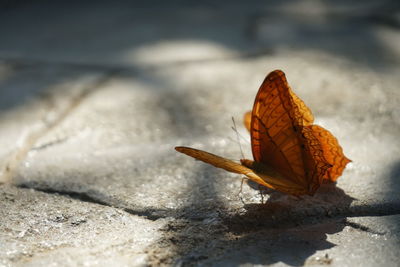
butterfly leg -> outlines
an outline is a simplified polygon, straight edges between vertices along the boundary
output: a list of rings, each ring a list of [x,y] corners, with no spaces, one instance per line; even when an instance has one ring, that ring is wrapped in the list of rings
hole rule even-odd
[[[258,189],[260,194],[261,200],[261,204],[264,204],[264,197],[263,190],[263,186],[259,185],[258,184]]]
[[[289,197],[297,201],[305,200],[303,199],[305,198],[301,196],[291,195]]]
[[[240,188],[240,190],[238,194],[238,196],[243,204],[245,204],[244,199],[243,201],[242,194],[243,184],[245,180],[248,180],[248,178],[244,177],[242,177]]]

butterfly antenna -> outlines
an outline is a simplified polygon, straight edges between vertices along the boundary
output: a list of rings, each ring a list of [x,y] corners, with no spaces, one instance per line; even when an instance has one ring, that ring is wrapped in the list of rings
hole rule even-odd
[[[239,139],[239,137],[245,142],[249,144],[251,143],[246,139],[248,138],[246,138],[237,131],[236,125],[233,116],[232,118],[234,126],[233,128],[233,126],[231,127],[235,132],[237,136],[237,139]]]
[[[237,139],[237,141],[239,145],[240,150],[242,158],[243,159],[245,158],[244,155],[241,145],[240,139],[239,137],[240,135],[237,129],[235,121],[233,115],[232,117],[233,125],[232,129],[235,131]]]

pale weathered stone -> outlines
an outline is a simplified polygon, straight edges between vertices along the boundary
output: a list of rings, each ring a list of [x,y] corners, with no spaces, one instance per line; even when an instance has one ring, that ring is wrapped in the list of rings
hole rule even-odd
[[[37,139],[44,134],[67,115],[70,109],[76,104],[98,84],[104,74],[98,71],[93,70],[82,72],[82,68],[70,68],[63,66],[44,66],[5,61],[0,61],[0,108],[1,112],[0,119],[1,128],[0,137],[0,182],[9,181],[9,176],[13,176],[10,172],[19,162]]]
[[[76,195],[77,199],[57,194],[48,194],[29,189],[18,189],[13,187],[1,186],[0,200],[0,230],[1,234],[0,251],[0,265],[5,266],[19,264],[28,266],[47,265],[55,265],[59,266],[78,265],[103,266],[111,263],[121,266],[125,265],[138,266],[143,266],[147,264],[146,249],[160,238],[159,229],[168,222],[163,219],[153,221],[110,207],[88,202]]]

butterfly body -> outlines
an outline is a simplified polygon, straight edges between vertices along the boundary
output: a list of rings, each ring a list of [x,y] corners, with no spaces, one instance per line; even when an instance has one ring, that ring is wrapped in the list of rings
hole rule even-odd
[[[345,157],[337,140],[330,132],[320,126],[312,124],[314,119],[310,109],[305,104],[290,88],[282,71],[276,69],[266,77],[256,96],[252,112],[246,113],[244,119],[246,128],[250,131],[252,152],[254,160],[242,159],[240,164],[204,151],[185,147],[176,147],[176,150],[215,166],[229,171],[246,175],[250,179],[257,183],[284,193],[298,196],[306,194],[313,195],[320,186],[324,180],[335,181],[340,176],[346,165],[350,160]]]
[[[266,164],[246,159],[241,159],[240,161],[242,165],[248,168],[252,169],[253,172],[265,182],[269,185],[267,187],[290,194],[295,195],[301,195],[308,194],[307,190],[304,190],[306,186],[302,184],[298,184],[290,179],[284,176],[271,167]],[[279,188],[285,188],[285,190],[279,190]]]

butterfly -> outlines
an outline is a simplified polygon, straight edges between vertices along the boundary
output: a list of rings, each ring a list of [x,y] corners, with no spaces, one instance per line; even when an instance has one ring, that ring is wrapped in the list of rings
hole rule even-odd
[[[247,112],[244,116],[245,127],[249,130],[251,138],[251,147],[254,160],[241,159],[240,163],[197,149],[179,146],[175,147],[177,151],[227,171],[244,175],[251,180],[263,186],[288,194],[296,196],[305,195],[313,195],[324,181],[335,182],[342,173],[346,166],[351,160],[346,157],[336,138],[327,130],[320,126],[313,124],[314,118],[311,111],[299,97],[293,92],[289,86],[284,73],[280,70],[275,70],[268,74],[259,89],[251,112]]]

